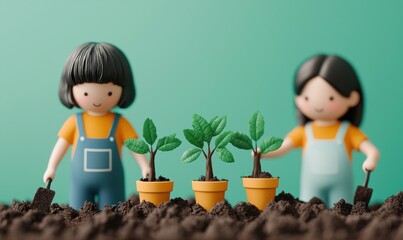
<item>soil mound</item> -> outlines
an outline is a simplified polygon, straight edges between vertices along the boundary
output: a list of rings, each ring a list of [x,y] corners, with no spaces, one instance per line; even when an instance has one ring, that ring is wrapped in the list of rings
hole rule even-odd
[[[211,211],[207,212],[191,199],[187,200],[176,198],[159,206],[155,206],[148,202],[139,203],[138,198],[134,196],[119,205],[107,206],[100,211],[94,203],[86,203],[78,212],[66,205],[52,204],[50,213],[46,214],[32,209],[30,202],[21,202],[15,201],[12,206],[0,205],[0,239],[116,239],[195,239],[215,239],[219,240],[234,239],[333,239],[403,239],[403,191],[388,198],[384,203],[368,207],[362,202],[352,205],[342,200],[335,204],[333,208],[326,208],[321,200],[315,198],[308,202],[301,202],[290,194],[282,192],[276,196],[275,201],[269,203],[264,211],[260,211],[254,206],[248,203],[241,202],[232,207],[227,201],[218,202]]]

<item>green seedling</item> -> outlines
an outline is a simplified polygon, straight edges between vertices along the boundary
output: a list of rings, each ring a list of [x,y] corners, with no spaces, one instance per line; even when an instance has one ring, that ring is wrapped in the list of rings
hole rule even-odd
[[[212,165],[212,157],[215,152],[217,152],[219,158],[226,163],[230,163],[234,162],[234,158],[231,152],[226,147],[229,142],[233,139],[234,135],[233,131],[223,131],[226,125],[227,120],[225,116],[219,117],[215,117],[209,122],[200,115],[194,114],[192,120],[192,125],[193,129],[187,129],[183,130],[185,138],[196,148],[192,148],[184,152],[181,158],[181,162],[189,163],[194,161],[203,153],[206,160],[206,168],[205,181],[213,181],[214,177]],[[216,137],[214,145],[210,143],[214,137]],[[204,148],[206,142],[206,151]]]
[[[256,178],[261,172],[261,155],[277,150],[282,145],[283,139],[276,137],[272,137],[266,140],[262,141],[258,148],[258,140],[263,136],[264,132],[264,125],[265,123],[263,117],[259,112],[255,112],[252,116],[249,121],[249,130],[250,136],[247,135],[240,132],[235,132],[231,144],[236,147],[242,149],[248,150],[252,150],[253,152],[254,163],[251,177]]]
[[[149,164],[150,170],[150,176],[148,177],[148,181],[156,181],[155,166],[155,157],[158,150],[165,152],[175,150],[182,142],[173,134],[162,138],[157,141],[157,132],[156,127],[151,119],[147,118],[144,123],[143,128],[143,136],[145,140],[133,139],[129,139],[125,141],[125,145],[132,151],[139,154],[143,154],[150,153],[150,160]],[[154,149],[153,145],[156,141],[158,142]]]

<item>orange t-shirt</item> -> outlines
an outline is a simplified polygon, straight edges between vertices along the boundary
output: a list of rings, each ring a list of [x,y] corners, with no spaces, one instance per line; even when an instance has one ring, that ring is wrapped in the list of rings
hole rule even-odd
[[[115,115],[114,113],[110,112],[108,114],[101,116],[92,116],[85,112],[83,112],[82,116],[84,127],[85,135],[89,138],[107,138],[111,128]],[[72,156],[74,156],[75,148],[79,136],[77,124],[76,115],[72,115],[63,125],[58,134],[58,136],[64,139],[69,143],[73,145],[72,150]],[[125,140],[132,138],[138,138],[137,134],[129,122],[125,118],[121,116],[118,123],[115,134],[116,143],[118,148],[119,154],[121,156],[121,148]]]
[[[367,136],[356,127],[354,125],[350,124],[346,132],[344,140],[347,153],[351,161],[352,158],[352,149],[359,151],[359,146],[363,141],[367,140]],[[312,125],[313,136],[317,139],[334,139],[336,136],[340,126],[341,122],[339,122],[336,124],[328,126],[321,126],[317,125],[312,122],[311,127]],[[305,130],[305,126],[299,126],[292,130],[292,131],[286,136],[292,140],[294,147],[300,147],[305,148],[307,141]]]

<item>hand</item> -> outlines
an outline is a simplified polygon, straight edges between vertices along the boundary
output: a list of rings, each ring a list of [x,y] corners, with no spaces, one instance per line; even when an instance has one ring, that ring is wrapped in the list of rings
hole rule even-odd
[[[360,151],[364,153],[366,156],[367,157],[362,166],[362,168],[364,172],[371,171],[375,170],[378,160],[379,162],[380,155],[379,151],[372,143],[367,140],[366,140],[360,144]]]
[[[142,177],[144,178],[148,178],[148,177],[150,174],[150,167],[149,169],[148,164],[145,168],[144,166],[141,170],[142,172]]]
[[[366,159],[368,160],[365,160],[362,166],[363,171],[365,172],[370,171],[374,171],[376,167],[376,162],[369,160],[371,159]]]
[[[48,178],[49,180],[49,178],[53,180],[55,176],[55,169],[47,168],[47,169],[44,174],[43,179],[43,180],[46,185]]]

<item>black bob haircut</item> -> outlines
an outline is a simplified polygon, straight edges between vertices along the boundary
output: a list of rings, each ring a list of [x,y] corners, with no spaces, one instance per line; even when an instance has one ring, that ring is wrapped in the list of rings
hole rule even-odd
[[[135,98],[136,94],[133,75],[128,60],[122,51],[113,45],[106,43],[102,43],[88,42],[75,49],[66,60],[63,70],[59,90],[59,97],[63,105],[69,108],[78,107],[71,92],[74,85],[86,83],[97,83],[101,84],[112,83],[122,87],[122,95],[117,105],[122,108],[126,108],[132,104]]]
[[[353,67],[344,59],[335,55],[316,55],[303,63],[298,70],[295,77],[295,94],[300,95],[307,82],[316,77],[320,76],[334,88],[344,97],[349,97],[352,92],[355,91],[359,93],[360,99],[358,105],[349,109],[347,113],[338,120],[346,120],[358,128],[362,120],[364,105],[363,91],[356,73]],[[301,125],[305,124],[311,120],[298,110],[298,117]]]

